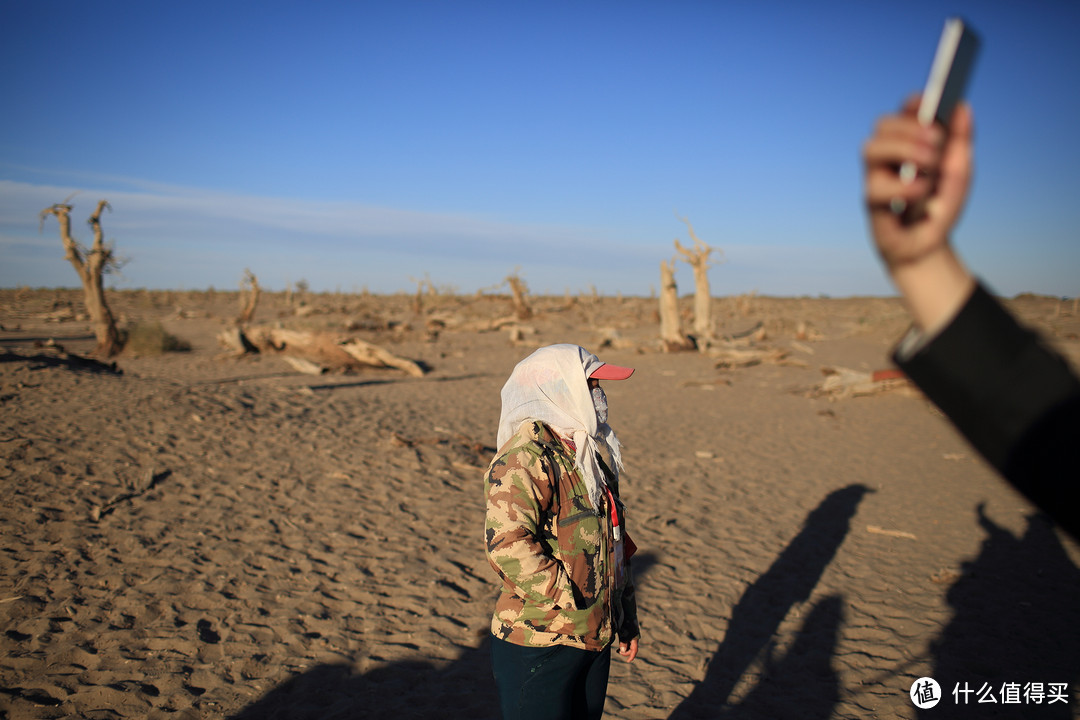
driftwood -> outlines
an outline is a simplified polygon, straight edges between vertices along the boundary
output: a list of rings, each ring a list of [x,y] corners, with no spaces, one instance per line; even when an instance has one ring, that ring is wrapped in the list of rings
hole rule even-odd
[[[516,316],[505,316],[498,318],[472,321],[460,324],[457,327],[462,330],[482,333],[500,331],[507,328],[511,328],[520,322]]]
[[[288,355],[282,355],[281,359],[300,373],[314,375],[320,375],[325,373],[327,369],[321,365],[306,359],[300,357],[296,357]]]
[[[221,343],[238,353],[258,352],[272,354],[279,354],[296,369],[307,374],[320,374],[327,371],[349,372],[364,367],[383,367],[399,369],[414,377],[422,377],[425,371],[417,362],[400,357],[374,344],[329,331],[304,331],[261,326],[244,330],[236,329],[223,332],[218,337]]]
[[[415,377],[421,377],[425,374],[423,368],[416,362],[398,356],[376,345],[357,339],[351,339],[339,345],[348,355],[361,364],[376,367],[388,367],[400,369]]]
[[[598,329],[594,344],[597,348],[604,349],[622,349],[631,348],[635,346],[634,342],[624,339],[618,329],[614,327],[603,327]]]
[[[890,392],[897,392],[907,395],[917,396],[918,392],[910,381],[901,373],[895,370],[872,372],[865,372],[844,368],[823,368],[822,372],[826,375],[825,380],[807,393],[808,397],[825,397],[836,398],[869,396]]]
[[[872,534],[884,535],[883,536],[915,540],[918,538],[915,534],[905,531],[881,528],[881,527],[873,525],[866,525],[866,531]]]
[[[716,360],[715,366],[719,368],[735,368],[755,366],[764,363],[779,363],[785,360],[789,353],[779,348],[760,348],[720,347],[714,346],[708,349],[708,355]]]
[[[447,328],[448,324],[446,319],[438,317],[430,317],[425,321],[424,328],[424,338],[425,342],[436,342],[441,332]]]
[[[534,344],[533,338],[537,335],[537,331],[535,327],[527,325],[513,324],[508,327],[508,336],[511,344],[517,346]]]
[[[805,321],[799,321],[796,327],[795,336],[796,340],[804,340],[815,341],[823,339],[824,335],[812,327]]]
[[[724,335],[723,339],[728,341],[739,340],[745,338],[753,338],[759,340],[764,339],[764,325],[762,321],[758,321],[754,326],[746,330],[741,331]]]
[[[260,351],[247,339],[242,329],[238,327],[234,327],[220,332],[217,337],[219,342],[234,354],[240,355],[248,353],[256,353]]]

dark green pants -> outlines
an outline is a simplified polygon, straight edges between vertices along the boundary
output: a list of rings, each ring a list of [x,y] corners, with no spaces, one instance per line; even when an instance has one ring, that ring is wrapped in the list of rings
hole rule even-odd
[[[535,647],[519,646],[492,636],[491,643],[494,674],[504,720],[600,720],[603,713],[610,666],[610,652],[608,648],[598,652],[567,646]]]

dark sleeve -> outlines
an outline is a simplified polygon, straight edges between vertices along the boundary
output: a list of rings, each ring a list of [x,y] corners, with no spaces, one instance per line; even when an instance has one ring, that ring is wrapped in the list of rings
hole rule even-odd
[[[638,621],[635,585],[631,576],[619,597],[622,608],[622,621],[617,631],[620,642],[629,642],[635,637],[640,637],[640,629]],[[626,570],[629,573],[633,573],[628,563]]]
[[[1078,485],[1077,462],[1080,458],[1080,383],[1062,358],[1046,346],[1036,334],[1024,328],[980,285],[947,328],[907,359],[894,353],[897,364],[950,419],[980,453],[1018,489],[1074,536],[1080,538],[1080,511],[1072,500]]]

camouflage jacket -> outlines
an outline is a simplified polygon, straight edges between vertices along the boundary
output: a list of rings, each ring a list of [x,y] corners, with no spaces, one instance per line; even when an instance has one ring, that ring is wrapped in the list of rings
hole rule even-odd
[[[532,420],[523,424],[492,461],[485,476],[487,503],[485,535],[488,560],[503,581],[491,625],[493,635],[519,645],[540,646],[567,644],[597,651],[608,646],[616,637],[625,642],[639,635],[632,575],[627,559],[622,587],[613,587],[615,580],[613,532],[610,507],[593,508],[584,482],[574,468],[574,453],[543,424]],[[617,503],[621,529],[626,529],[621,503]],[[611,488],[617,498],[617,486]]]

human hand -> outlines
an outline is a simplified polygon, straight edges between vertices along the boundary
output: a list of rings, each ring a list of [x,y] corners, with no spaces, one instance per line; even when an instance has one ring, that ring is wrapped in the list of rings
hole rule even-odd
[[[636,637],[628,642],[619,641],[618,654],[627,662],[633,662],[637,655],[639,644],[639,637]]]
[[[878,251],[913,315],[916,324],[924,329],[936,327],[955,312],[970,293],[975,283],[950,246],[950,235],[963,209],[972,177],[972,112],[968,105],[961,103],[953,113],[948,132],[940,125],[922,126],[916,118],[918,101],[917,97],[907,102],[900,113],[882,117],[863,148],[865,171],[865,197],[872,234]],[[921,206],[922,212],[912,219],[894,212],[895,201],[904,206]],[[919,170],[914,177],[901,178],[900,167],[909,162]]]
[[[916,117],[918,98],[909,101],[899,114],[885,116],[879,120],[873,135],[864,143],[865,193],[871,228],[877,248],[890,271],[900,265],[918,261],[947,245],[950,233],[964,206],[972,174],[972,114],[969,106],[962,103],[954,111],[948,131],[936,124],[927,127],[920,124]],[[893,211],[891,205],[897,199],[910,207],[925,201],[925,214],[910,223]],[[898,169],[908,161],[919,169],[914,179],[902,179]]]

